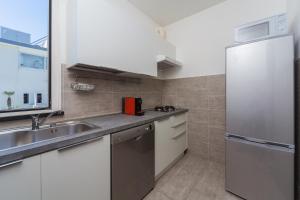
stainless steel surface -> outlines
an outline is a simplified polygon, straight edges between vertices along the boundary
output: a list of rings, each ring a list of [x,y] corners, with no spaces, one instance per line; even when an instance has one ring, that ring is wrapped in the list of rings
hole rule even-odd
[[[227,110],[226,115],[227,132],[238,135],[247,137],[260,139],[285,144],[294,144],[294,50],[294,45],[292,36],[283,37],[247,44],[227,49],[226,82],[226,106]]]
[[[44,119],[40,120],[40,116],[39,114],[37,115],[33,115],[32,118],[32,130],[38,130],[40,126],[44,125],[46,121],[54,115],[62,112],[64,111],[53,111],[55,112],[51,112],[48,116],[47,115]]]
[[[19,165],[23,163],[23,160],[16,160],[18,161],[14,161],[6,164],[0,165],[0,169],[3,168],[11,167],[12,166]]]
[[[60,152],[67,151],[67,150],[75,148],[80,146],[83,145],[98,141],[103,139],[103,137],[100,137],[92,139],[77,143],[63,147],[57,150]]]
[[[294,45],[292,36],[284,36],[228,48],[226,52],[226,146],[226,189],[248,200],[294,200],[294,79]]]
[[[55,139],[55,138],[78,134],[95,129],[100,127],[86,123],[80,122],[65,122],[67,123],[62,123],[58,124],[57,123],[55,127],[48,126],[44,126],[37,130],[32,130],[28,128],[24,129],[22,129],[8,130],[0,133],[0,151],[21,146],[27,145],[47,140]]]
[[[112,200],[141,200],[145,196],[153,189],[154,185],[154,178],[155,174],[154,169],[154,124],[152,123],[141,126],[120,132],[112,135]]]
[[[294,200],[294,150],[277,146],[264,144],[260,144],[234,138],[226,138],[226,189],[231,192],[240,196],[248,200]]]

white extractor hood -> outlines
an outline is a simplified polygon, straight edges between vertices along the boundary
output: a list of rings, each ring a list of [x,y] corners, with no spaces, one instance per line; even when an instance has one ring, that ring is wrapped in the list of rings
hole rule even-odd
[[[182,63],[179,61],[175,59],[173,59],[164,55],[158,55],[157,58],[157,62],[159,70],[163,70],[175,67],[182,67]]]

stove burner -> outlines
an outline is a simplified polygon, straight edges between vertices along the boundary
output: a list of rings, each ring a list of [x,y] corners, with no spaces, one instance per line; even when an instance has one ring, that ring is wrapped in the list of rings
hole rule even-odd
[[[173,106],[157,106],[156,108],[155,106],[155,111],[164,112],[170,112],[175,111],[175,107]]]

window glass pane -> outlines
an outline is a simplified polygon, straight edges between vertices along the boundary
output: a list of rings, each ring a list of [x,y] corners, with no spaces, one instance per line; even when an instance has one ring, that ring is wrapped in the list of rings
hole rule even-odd
[[[49,68],[52,67],[48,65],[49,58],[49,20],[49,0],[0,0],[1,5],[0,8],[0,112],[17,111],[21,110],[49,108],[50,103],[49,94]]]
[[[20,57],[20,67],[30,68],[39,69],[45,69],[46,67],[45,61],[45,57],[33,55],[21,53]]]

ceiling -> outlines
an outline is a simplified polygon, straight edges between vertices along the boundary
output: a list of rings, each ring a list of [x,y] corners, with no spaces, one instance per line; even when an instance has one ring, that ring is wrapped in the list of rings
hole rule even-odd
[[[133,4],[142,11],[149,16],[156,22],[162,26],[165,26],[192,15],[197,13],[208,8],[217,4],[226,1],[224,0],[128,0]]]

